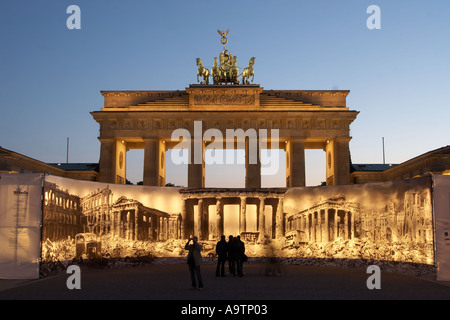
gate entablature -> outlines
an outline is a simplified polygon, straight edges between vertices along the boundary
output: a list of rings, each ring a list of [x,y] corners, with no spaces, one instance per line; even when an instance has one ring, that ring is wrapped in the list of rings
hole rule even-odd
[[[218,106],[225,106],[232,109],[252,110],[267,111],[280,111],[284,110],[297,111],[348,111],[346,104],[346,98],[350,91],[346,90],[265,90],[257,84],[241,85],[198,85],[192,84],[184,90],[173,90],[167,91],[153,90],[101,91],[104,101],[104,105],[101,111],[185,111],[197,109],[205,110],[209,109],[216,110]]]

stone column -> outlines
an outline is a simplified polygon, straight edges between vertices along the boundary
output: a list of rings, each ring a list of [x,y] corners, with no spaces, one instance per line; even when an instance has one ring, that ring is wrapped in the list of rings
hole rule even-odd
[[[216,219],[218,236],[220,239],[220,236],[224,235],[224,231],[223,214],[223,202],[221,198],[217,198],[216,201]]]
[[[181,215],[180,232],[180,238],[184,239],[188,238],[188,235],[186,235],[186,231],[185,224],[187,220],[186,209],[186,199],[182,199]]]
[[[304,216],[305,222],[305,226],[304,230],[307,237],[307,241],[310,242],[311,240],[310,231],[310,227],[309,214],[305,214]]]
[[[317,240],[318,242],[322,242],[322,223],[321,210],[318,210],[317,212],[317,216],[318,220],[317,221],[318,231]]]
[[[350,180],[350,157],[349,144],[350,138],[345,138],[341,139],[335,139],[336,146],[335,153],[335,159],[337,166],[335,166],[335,181],[336,185],[342,185],[349,184]]]
[[[324,239],[322,239],[326,242],[329,242],[330,238],[329,231],[329,214],[328,209],[325,209],[324,212],[325,228]]]
[[[111,139],[99,138],[101,145],[99,164],[99,182],[115,183],[116,161],[116,146],[115,139]]]
[[[288,142],[289,146],[287,147],[289,156],[287,160],[288,172],[289,176],[288,183],[287,187],[303,187],[306,185],[305,170],[305,163],[304,140],[296,139],[292,139]]]
[[[131,240],[131,231],[132,233],[131,224],[131,216],[129,211],[127,211],[127,231],[126,238],[127,240]]]
[[[157,219],[158,227],[158,234],[157,238],[159,241],[163,240],[163,230],[162,221],[162,217],[158,217]]]
[[[338,209],[335,209],[335,213],[334,226],[334,239],[335,241],[338,237],[338,232],[339,220]]]
[[[259,237],[258,241],[261,242],[263,242],[265,238],[265,219],[264,214],[265,204],[265,200],[262,196],[258,199],[260,200],[258,214],[258,225]]]
[[[201,235],[199,238],[199,240],[209,240],[209,207],[208,200],[207,202],[206,199],[203,202],[201,214],[200,218],[201,220]]]
[[[188,188],[203,188],[205,185],[205,172],[204,149],[204,141],[200,140],[191,139],[191,146],[189,150],[189,156],[190,162],[188,165]]]
[[[261,169],[260,154],[260,150],[258,141],[247,137],[245,139],[245,168],[246,172],[245,181],[245,188],[261,188]]]
[[[283,199],[281,196],[278,200],[278,203],[276,211],[276,227],[275,229],[276,233],[274,238],[276,239],[279,238],[283,237],[285,231],[284,220],[284,216]],[[298,219],[295,223],[296,227],[295,229],[299,229],[298,226]]]
[[[354,212],[352,211],[349,212],[350,216],[350,229],[351,227],[350,232],[351,232],[350,235],[351,239],[354,239],[355,235],[354,232],[355,226],[354,222],[355,222],[354,216]]]
[[[133,240],[141,240],[139,239],[139,235],[138,218],[138,208],[136,208],[134,212],[134,231]]]
[[[316,219],[313,211],[311,214],[311,221],[312,231],[311,229],[312,235],[312,241],[315,242],[316,242]]]
[[[158,150],[158,139],[144,139],[144,166],[143,185],[152,186],[159,186],[159,173]]]
[[[337,138],[328,142],[325,149],[326,153],[326,166],[327,185],[342,185],[350,183],[350,159],[349,142],[351,138]]]
[[[164,224],[164,240],[167,240],[169,237],[169,217],[165,217],[163,218]]]
[[[244,232],[246,232],[246,197],[240,197],[240,220],[239,229],[241,234]]]
[[[348,226],[348,213],[350,212],[346,211],[345,210],[344,221],[344,238],[346,241],[349,237]]]
[[[199,199],[198,201],[197,210],[198,214],[197,215],[197,223],[194,224],[194,236],[197,236],[200,241],[202,239],[201,235],[202,227],[202,221],[203,203],[203,199]]]

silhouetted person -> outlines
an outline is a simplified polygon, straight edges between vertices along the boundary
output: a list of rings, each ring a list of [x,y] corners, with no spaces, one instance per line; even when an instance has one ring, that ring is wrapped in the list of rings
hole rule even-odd
[[[221,240],[217,242],[216,248],[216,252],[218,256],[218,261],[216,271],[216,276],[218,277],[220,276],[225,277],[225,263],[227,259],[228,252],[227,247],[227,243],[224,235],[221,235]]]
[[[238,276],[242,277],[243,275],[243,263],[244,263],[246,259],[245,252],[245,243],[240,240],[240,236],[239,235],[235,238],[234,249],[236,262],[237,268],[237,272]]]
[[[197,283],[198,281],[198,288],[203,290],[203,285],[202,278],[200,270],[200,264],[202,263],[202,259],[201,255],[202,245],[197,242],[198,238],[195,236],[189,239],[185,246],[185,250],[189,250],[187,258],[187,263],[189,267],[192,285],[193,289],[197,288]],[[190,242],[192,239],[193,243],[191,245]],[[196,283],[196,278],[198,279]]]
[[[229,265],[229,271],[231,275],[235,276],[236,274],[236,263],[235,256],[233,248],[234,239],[232,235],[230,235],[227,244],[227,250]]]

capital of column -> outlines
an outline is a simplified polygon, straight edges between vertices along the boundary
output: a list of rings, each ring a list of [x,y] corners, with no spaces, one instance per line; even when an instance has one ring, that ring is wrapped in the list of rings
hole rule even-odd
[[[142,138],[142,139],[144,143],[149,142],[158,142],[159,140],[159,138],[155,137],[146,137]]]
[[[98,140],[102,143],[109,143],[107,142],[111,143],[117,140],[118,139],[112,138],[110,138],[98,137]]]
[[[334,137],[327,140],[327,141],[342,142],[350,142],[352,138],[352,137],[348,136],[350,137]]]
[[[293,142],[304,142],[302,143],[306,142],[306,138],[298,137],[291,137],[289,138],[288,138],[284,141]]]

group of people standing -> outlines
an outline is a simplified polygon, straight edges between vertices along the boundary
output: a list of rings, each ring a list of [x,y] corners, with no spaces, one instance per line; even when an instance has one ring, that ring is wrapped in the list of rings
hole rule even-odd
[[[240,236],[234,237],[230,235],[228,242],[225,240],[225,236],[221,235],[221,239],[216,246],[216,252],[218,256],[218,259],[216,271],[216,276],[225,277],[225,264],[227,260],[229,263],[229,267],[230,275],[242,277],[243,275],[243,263],[247,261],[247,257],[245,254],[245,244],[240,240]],[[192,289],[196,289],[198,283],[198,289],[204,289],[200,268],[202,261],[201,253],[203,246],[198,242],[198,238],[194,236],[188,240],[185,246],[185,250],[188,250],[187,263],[189,267],[192,285]]]
[[[234,237],[230,234],[228,242],[225,240],[225,236],[221,235],[221,240],[217,243],[216,248],[216,252],[218,256],[217,268],[216,269],[216,276],[225,277],[225,264],[227,260],[229,264],[229,269],[230,275],[242,277],[243,275],[243,263],[246,262],[247,258],[245,254],[245,247],[244,243],[240,240],[240,236]]]

